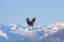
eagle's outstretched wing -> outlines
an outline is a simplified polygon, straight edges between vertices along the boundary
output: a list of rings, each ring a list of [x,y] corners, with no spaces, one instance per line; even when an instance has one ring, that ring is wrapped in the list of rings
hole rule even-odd
[[[30,21],[28,17],[26,20],[29,25],[30,23]]]
[[[36,19],[37,18],[33,18],[31,22],[34,23]]]

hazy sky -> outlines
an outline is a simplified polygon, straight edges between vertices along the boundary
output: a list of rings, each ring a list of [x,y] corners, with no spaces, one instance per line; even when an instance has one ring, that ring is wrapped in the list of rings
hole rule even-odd
[[[48,25],[52,23],[59,22],[64,22],[64,0],[0,0],[0,24],[2,24],[9,25],[13,23],[22,25],[26,25],[27,23],[26,22],[26,18],[29,17],[30,19],[30,20],[34,17],[36,17],[36,20],[35,25],[40,25],[40,24],[44,25]]]

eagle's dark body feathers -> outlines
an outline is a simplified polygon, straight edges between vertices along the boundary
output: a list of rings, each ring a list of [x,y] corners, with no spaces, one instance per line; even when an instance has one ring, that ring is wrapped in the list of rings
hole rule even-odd
[[[34,21],[35,23],[36,18],[33,18],[30,22],[30,19],[28,17],[26,20],[28,25],[31,26],[33,26]]]

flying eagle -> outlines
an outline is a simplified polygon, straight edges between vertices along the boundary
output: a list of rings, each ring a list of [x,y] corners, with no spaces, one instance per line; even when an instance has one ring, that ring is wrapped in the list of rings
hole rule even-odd
[[[30,22],[30,19],[28,17],[26,20],[28,25],[31,26],[33,26],[34,21],[35,23],[36,18],[33,18]]]

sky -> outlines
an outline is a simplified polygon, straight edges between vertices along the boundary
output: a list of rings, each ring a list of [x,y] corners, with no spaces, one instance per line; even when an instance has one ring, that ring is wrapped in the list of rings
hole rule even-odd
[[[27,23],[26,22],[26,18],[29,17],[30,19],[30,20],[35,17],[36,19],[35,23],[33,24],[38,25],[47,25],[57,22],[64,22],[64,0],[0,0],[0,24],[9,25],[13,23],[22,25],[26,25]]]

